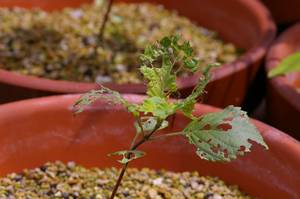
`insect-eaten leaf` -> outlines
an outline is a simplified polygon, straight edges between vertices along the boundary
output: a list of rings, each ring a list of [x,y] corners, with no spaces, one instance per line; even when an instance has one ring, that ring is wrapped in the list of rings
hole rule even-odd
[[[195,99],[189,99],[191,100],[182,101],[176,104],[177,106],[177,110],[181,110],[185,116],[190,117],[188,118],[193,118],[192,112],[193,112],[196,101]]]
[[[151,132],[156,129],[155,128],[157,124],[158,121],[157,120],[155,117],[141,117],[141,123],[143,130],[143,132]],[[168,125],[168,121],[164,120],[161,124],[161,126],[156,130],[160,130],[166,128]],[[137,133],[141,133],[142,131],[141,127],[140,126],[136,120],[134,125],[137,131]]]
[[[155,44],[147,47],[144,52],[141,56],[142,66],[140,70],[144,77],[147,81],[147,94],[152,97],[155,96],[163,97],[171,94],[177,92],[176,79],[176,73],[179,71],[174,69],[175,65],[179,66],[192,72],[198,71],[200,63],[194,55],[194,51],[189,42],[183,42],[183,44],[180,44],[180,36],[176,35],[169,37],[165,37],[159,41]]]
[[[283,75],[292,72],[300,71],[300,52],[297,52],[287,57],[277,66],[268,73],[268,77],[271,78],[275,77],[276,76]]]
[[[140,57],[141,61],[151,63],[155,61],[160,55],[161,57],[161,52],[157,50],[157,49],[156,45],[147,45],[145,49],[143,54]]]
[[[250,140],[255,142],[263,146],[267,149],[269,148],[264,141],[262,137],[254,125],[250,121],[245,112],[238,107],[229,106],[220,112],[212,113],[207,114],[196,120],[193,120],[183,131],[184,134],[188,139],[191,144],[195,145],[197,150],[196,153],[203,159],[211,161],[229,161],[237,158],[238,155],[244,155],[245,153],[250,151],[252,144]]]
[[[120,162],[122,164],[126,164],[131,161],[142,157],[145,156],[145,152],[136,150],[122,150],[124,151],[119,151],[108,154],[108,156],[122,156],[122,159],[117,161]]]
[[[120,93],[117,92],[103,86],[101,86],[101,88],[97,90],[92,90],[84,94],[74,103],[75,113],[79,113],[82,112],[85,107],[91,104],[100,99],[104,100],[106,103],[114,105],[116,104],[120,104],[124,106],[128,111],[134,113],[132,114],[138,115],[138,113],[136,109],[137,105],[129,103],[127,100],[122,97]]]
[[[195,72],[199,70],[199,60],[198,60],[194,58],[190,59],[188,59],[184,60],[184,64],[186,68],[187,68],[193,72]]]
[[[179,110],[183,112],[185,116],[189,117],[190,119],[194,119],[194,116],[192,115],[193,109],[194,111],[194,106],[197,101],[197,98],[201,96],[204,92],[204,90],[210,79],[210,73],[209,73],[212,68],[218,66],[219,64],[215,63],[217,64],[211,64],[206,67],[203,71],[202,77],[200,77],[197,84],[192,92],[188,97],[183,100],[176,102],[176,110]]]
[[[168,116],[174,114],[175,110],[175,106],[173,103],[169,102],[164,98],[158,97],[154,96],[156,97],[151,97],[144,100],[144,101],[139,108],[140,113],[141,112],[143,112],[146,114],[150,113],[154,116],[160,118],[161,120],[165,120]]]
[[[146,80],[148,81],[147,86],[147,95],[150,96],[156,96],[163,97],[164,95],[164,91],[162,83],[161,78],[162,73],[161,68],[151,68],[146,66],[142,66],[140,69],[141,72]]]

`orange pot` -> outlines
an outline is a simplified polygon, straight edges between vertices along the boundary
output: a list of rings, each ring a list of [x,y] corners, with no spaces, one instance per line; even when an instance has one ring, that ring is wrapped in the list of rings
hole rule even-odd
[[[255,75],[268,46],[275,36],[275,27],[269,13],[261,3],[256,0],[247,1],[243,0],[232,0],[228,1],[220,0],[209,1],[205,0],[188,0],[184,1],[164,0],[148,0],[148,2],[164,4],[166,8],[178,11],[178,13],[187,17],[201,25],[216,31],[226,40],[232,42],[237,46],[246,49],[246,53],[234,62],[223,66],[213,71],[212,80],[207,89],[209,94],[205,99],[206,103],[222,107],[230,104],[241,105],[244,99],[247,89],[251,83]],[[98,85],[91,83],[79,83],[67,81],[59,81],[33,77],[25,76],[2,70],[0,70],[1,96],[0,103],[37,96],[61,93],[77,93],[86,91],[96,87]],[[0,6],[5,7],[20,6],[28,8],[35,7],[40,7],[46,10],[58,9],[70,6],[78,6],[82,3],[91,2],[91,0],[81,0],[71,1],[53,0],[49,1],[45,0],[1,0]],[[128,84],[124,85],[110,84],[105,85],[123,93],[145,93],[145,86],[142,84]],[[183,96],[191,91],[197,82],[198,76],[178,79],[178,86]],[[138,0],[133,1],[123,0],[125,2],[142,2]],[[10,95],[5,94],[9,91]]]
[[[268,80],[267,111],[267,118],[270,123],[297,138],[300,139],[300,94],[296,90],[296,88],[300,88],[300,72],[295,72],[285,76],[281,76],[273,78]],[[284,58],[293,53],[300,50],[300,23],[285,31],[281,36],[280,36],[271,48],[267,56],[266,61],[266,70],[269,71],[278,65]]]
[[[275,21],[279,24],[287,24],[291,23],[296,22],[299,20],[300,20],[300,14],[299,10],[300,6],[300,1],[298,0],[262,0],[265,5],[269,8],[271,12],[274,17]]]
[[[10,172],[18,172],[24,169],[37,167],[48,161],[60,160],[65,162],[74,161],[88,167],[94,166],[109,167],[119,165],[116,161],[106,155],[111,152],[128,148],[133,135],[134,129],[132,125],[133,117],[120,107],[116,106],[109,106],[101,101],[89,108],[81,115],[73,116],[72,105],[79,95],[67,95],[22,101],[0,106],[0,175],[4,175]],[[242,190],[254,196],[265,198],[279,199],[288,198],[300,198],[300,143],[285,134],[269,126],[257,121],[253,121],[271,149],[267,151],[254,143],[251,153],[230,163],[213,163],[202,160],[196,155],[194,147],[181,137],[177,137],[146,144],[141,149],[147,152],[147,156],[132,163],[131,167],[149,167],[153,169],[166,169],[174,171],[198,171],[204,175],[217,176],[229,183],[239,185]],[[182,129],[188,121],[183,115],[177,114],[174,125],[167,130],[173,131]],[[219,110],[205,105],[196,105],[196,114],[199,115]],[[142,98],[136,95],[125,95],[130,102],[141,102]]]

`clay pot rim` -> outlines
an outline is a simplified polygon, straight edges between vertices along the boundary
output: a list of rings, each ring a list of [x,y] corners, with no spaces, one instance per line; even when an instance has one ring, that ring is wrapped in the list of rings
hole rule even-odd
[[[269,12],[259,1],[246,1],[240,0],[240,3],[245,5],[253,11],[258,19],[258,25],[262,27],[263,32],[258,42],[235,61],[231,63],[225,64],[213,70],[212,75],[212,81],[216,81],[224,78],[235,72],[240,71],[263,57],[274,38],[276,34],[276,27],[274,21],[273,21]],[[27,88],[32,88],[38,90],[55,92],[60,93],[77,93],[89,90],[97,87],[97,84],[62,80],[54,80],[32,76],[22,75],[12,71],[11,72],[6,70],[0,69],[0,82]],[[135,84],[121,84],[110,83],[102,85],[119,90],[120,92],[128,90],[133,93],[141,93],[145,92],[145,86],[143,83]],[[194,86],[197,83],[199,75],[194,75],[184,78],[178,78],[177,83],[179,89],[189,88]]]
[[[265,67],[267,72],[274,68],[280,63],[282,59],[280,55],[285,54],[286,50],[279,47],[278,46],[283,43],[286,43],[287,40],[292,37],[298,36],[300,28],[300,23],[297,23],[297,24],[293,26],[286,31],[275,40],[272,45],[266,57],[266,62]],[[268,80],[272,86],[278,90],[278,94],[293,105],[295,107],[300,110],[300,95],[296,90],[294,86],[293,86],[288,78],[288,76],[278,76]],[[300,43],[287,43],[291,46],[300,46]],[[273,53],[273,49],[275,49],[276,48],[281,50],[279,52],[277,49],[278,54]]]
[[[70,111],[74,110],[72,104],[82,95],[78,94],[66,94],[64,95],[57,95],[30,99],[22,100],[1,105],[0,106],[0,114],[4,113],[9,117],[10,115],[14,115],[16,111],[27,109],[27,107],[31,107],[29,112],[35,112],[37,107],[39,111],[45,111],[49,110],[49,107],[56,107],[57,109],[66,107],[66,104],[69,104],[69,109]],[[292,154],[295,154],[294,158],[300,160],[300,142],[287,134],[269,125],[259,121],[251,118],[251,120],[255,125],[261,133],[267,144],[270,141],[274,142],[278,142],[278,147],[288,151]],[[197,103],[195,106],[195,111],[193,112],[197,115],[200,115],[204,113],[216,112],[222,109],[215,107],[209,105]],[[146,97],[145,95],[131,94],[121,94],[124,98],[133,103],[140,103]],[[120,109],[120,106],[111,106],[106,109],[109,110],[116,110]],[[97,105],[88,108],[97,110]]]

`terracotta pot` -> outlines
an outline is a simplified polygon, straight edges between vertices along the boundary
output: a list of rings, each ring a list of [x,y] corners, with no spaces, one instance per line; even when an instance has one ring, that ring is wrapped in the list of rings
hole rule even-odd
[[[101,101],[89,108],[82,114],[74,116],[72,110],[72,105],[79,96],[75,95],[60,96],[43,98],[12,103],[0,106],[0,175],[4,175],[10,172],[18,172],[24,169],[37,167],[48,161],[74,161],[88,167],[95,166],[104,167],[119,166],[116,161],[105,155],[111,152],[128,148],[133,135],[134,127],[132,127],[133,117],[120,107],[115,106],[111,107]],[[194,147],[181,137],[177,137],[146,144],[140,149],[147,151],[147,156],[132,163],[131,167],[149,167],[153,169],[166,169],[174,171],[198,171],[204,175],[217,176],[229,183],[239,185],[241,189],[254,196],[265,198],[290,198],[300,198],[300,143],[285,134],[269,126],[253,120],[271,149],[267,151],[254,143],[251,153],[231,163],[211,163],[200,159],[195,153]],[[179,113],[173,124],[175,124],[167,130],[174,131],[182,129],[189,121]],[[218,109],[203,105],[196,105],[196,115],[217,111]],[[130,102],[140,102],[142,98],[136,95],[125,95]]]
[[[274,17],[275,21],[279,24],[287,24],[295,22],[299,20],[300,20],[300,14],[299,10],[300,6],[300,1],[298,0],[262,0],[262,1],[269,9]]]
[[[246,91],[254,77],[268,46],[275,36],[275,26],[267,10],[256,0],[247,1],[241,0],[232,0],[228,1],[218,0],[213,1],[199,0],[173,1],[175,0],[152,0],[151,3],[160,3],[173,10],[178,10],[179,14],[186,16],[199,24],[216,31],[226,40],[232,42],[237,46],[246,49],[246,53],[233,63],[227,64],[217,69],[213,72],[212,81],[207,89],[209,94],[205,99],[207,103],[218,106],[224,106],[230,104],[240,105],[243,101]],[[73,93],[84,92],[97,86],[91,83],[79,83],[67,81],[57,81],[40,78],[19,75],[11,72],[0,70],[1,94],[5,97],[1,97],[0,102],[4,102],[48,94],[63,93]],[[91,2],[91,0],[66,1],[56,0],[49,1],[45,0],[1,0],[0,7],[11,7],[16,5],[28,8],[35,7],[40,7],[46,10],[50,10],[62,8],[68,6],[78,6],[84,2]],[[123,93],[145,93],[145,86],[142,84],[118,85],[114,84],[107,84],[106,86],[117,90]],[[190,92],[196,83],[198,78],[196,75],[191,77],[179,79],[178,84],[183,96]],[[10,94],[7,98],[3,93],[8,90]],[[122,0],[126,2],[141,2],[140,0],[132,1]]]
[[[300,72],[296,72],[283,76],[279,76],[268,80],[267,97],[267,118],[270,123],[278,128],[279,128],[299,139],[300,139],[300,94],[296,90],[297,87],[300,88]],[[270,70],[278,65],[284,58],[293,53],[300,50],[300,23],[289,29],[280,36],[271,48],[267,56],[266,61],[266,71],[270,71]]]

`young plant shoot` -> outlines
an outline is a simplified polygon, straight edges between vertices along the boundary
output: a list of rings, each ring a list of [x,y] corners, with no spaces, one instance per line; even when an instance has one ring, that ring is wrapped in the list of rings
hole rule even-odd
[[[112,7],[114,0],[107,0],[107,8],[104,14],[102,23],[101,24],[99,31],[99,40],[102,41],[103,41],[103,37],[106,25],[108,21],[109,17]],[[95,0],[94,3],[96,6],[100,6],[103,2],[103,0]]]
[[[147,83],[147,96],[141,104],[133,104],[129,102],[117,92],[101,86],[100,90],[93,90],[85,94],[76,102],[75,107],[77,112],[83,111],[84,107],[99,99],[107,101],[108,103],[121,104],[134,116],[135,120],[134,124],[136,131],[129,149],[115,152],[109,155],[119,155],[123,157],[119,162],[124,165],[111,195],[111,199],[115,196],[129,162],[144,156],[146,153],[137,149],[146,142],[151,141],[155,144],[154,140],[176,136],[182,136],[195,146],[196,154],[201,158],[210,161],[230,161],[249,152],[253,141],[268,149],[268,147],[260,134],[256,128],[250,121],[246,113],[238,107],[230,106],[219,112],[211,113],[198,117],[193,115],[194,106],[197,100],[204,92],[205,87],[209,81],[210,77],[209,71],[215,65],[210,65],[204,68],[200,66],[200,61],[194,55],[193,50],[189,42],[182,42],[179,36],[174,36],[170,37],[166,37],[154,44],[147,47],[141,57],[142,64],[140,70]],[[202,74],[197,84],[190,95],[184,99],[175,101],[170,100],[170,97],[178,92],[176,81],[178,68],[183,68],[193,73],[202,70]],[[181,112],[192,121],[180,132],[170,132],[166,134],[161,134],[159,130],[169,127],[168,118],[175,115],[177,112]]]

